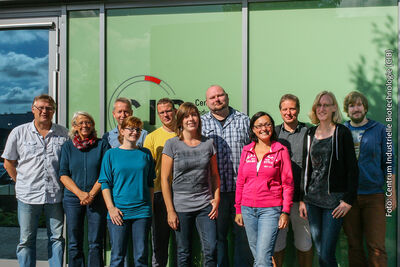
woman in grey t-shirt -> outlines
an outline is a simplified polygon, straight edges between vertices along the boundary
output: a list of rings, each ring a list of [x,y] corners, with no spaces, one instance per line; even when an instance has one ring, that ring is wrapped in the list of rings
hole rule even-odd
[[[217,243],[216,234],[216,221],[220,196],[220,179],[217,168],[216,153],[212,139],[208,139],[201,135],[201,124],[199,111],[193,103],[186,102],[181,105],[177,112],[177,117],[176,130],[177,136],[166,141],[163,151],[161,170],[161,181],[162,191],[168,214],[168,223],[172,229],[176,231],[177,249],[177,262],[179,267],[186,266],[191,266],[191,244],[192,230],[195,223],[201,240],[204,259],[204,266],[216,266],[216,247]],[[172,173],[172,195],[169,179]]]

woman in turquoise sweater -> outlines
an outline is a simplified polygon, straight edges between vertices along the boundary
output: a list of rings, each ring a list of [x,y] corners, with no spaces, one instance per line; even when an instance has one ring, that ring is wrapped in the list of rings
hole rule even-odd
[[[99,180],[106,205],[108,210],[107,223],[110,235],[111,247],[111,267],[124,265],[124,258],[127,252],[128,234],[132,232],[134,263],[136,267],[148,266],[148,236],[151,223],[153,191],[153,179],[155,178],[154,161],[149,150],[145,148],[138,147],[135,142],[139,139],[143,124],[140,119],[131,116],[123,120],[119,136],[121,147],[110,149],[105,155],[102,164],[101,172]]]

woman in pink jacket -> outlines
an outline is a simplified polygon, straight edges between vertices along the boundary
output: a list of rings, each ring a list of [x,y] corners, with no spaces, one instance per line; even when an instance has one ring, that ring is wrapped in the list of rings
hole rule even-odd
[[[250,136],[253,142],[243,148],[239,168],[236,186],[236,214],[235,221],[240,226],[244,226],[247,234],[249,245],[255,260],[254,266],[272,266],[272,257],[278,230],[288,226],[290,209],[292,205],[292,201],[294,188],[290,157],[287,148],[278,142],[276,134],[274,131],[275,126],[274,121],[270,115],[264,112],[258,112],[250,119]]]

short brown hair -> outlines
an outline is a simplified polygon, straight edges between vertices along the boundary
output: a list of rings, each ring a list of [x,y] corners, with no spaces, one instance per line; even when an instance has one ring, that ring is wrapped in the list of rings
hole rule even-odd
[[[365,111],[368,111],[368,101],[366,97],[361,93],[357,91],[352,91],[345,97],[344,102],[344,112],[348,114],[348,107],[350,104],[354,104],[356,103],[358,99],[360,99],[364,107]]]
[[[198,109],[195,104],[194,104],[190,102],[183,102],[185,103],[181,104],[177,111],[176,117],[177,121],[176,123],[175,132],[180,139],[182,140],[183,138],[182,134],[183,130],[183,119],[188,115],[192,113],[196,113],[199,119],[199,125],[197,131],[198,135],[201,136],[201,123],[200,114]]]
[[[296,103],[296,107],[299,112],[300,110],[300,102],[297,96],[296,96],[292,94],[286,94],[282,96],[279,103],[279,109],[281,109],[281,106],[282,102],[286,101],[287,100],[291,100],[295,102]]]
[[[121,133],[122,130],[128,127],[137,128],[138,128],[142,129],[143,125],[143,123],[139,118],[132,116],[126,117],[123,121],[119,130],[118,140],[121,145],[123,142],[123,137]]]
[[[158,100],[156,105],[159,106],[157,105],[166,104],[170,104],[173,109],[175,109],[174,102],[169,98],[163,98],[159,100]]]
[[[336,113],[335,111],[332,115],[332,122],[336,124],[336,123],[340,123],[342,120],[342,116],[339,108],[338,103],[335,96],[332,92],[326,91],[321,91],[316,97],[314,101],[312,106],[312,110],[309,112],[309,116],[313,124],[319,124],[320,121],[319,120],[316,114],[316,109],[317,105],[322,97],[322,96],[327,95],[332,99],[334,107],[335,105],[336,107]]]
[[[50,96],[46,94],[41,94],[43,95],[36,96],[33,101],[32,103],[32,107],[35,103],[36,102],[41,100],[43,101],[47,101],[54,109],[55,111],[56,109],[56,104],[53,98]]]

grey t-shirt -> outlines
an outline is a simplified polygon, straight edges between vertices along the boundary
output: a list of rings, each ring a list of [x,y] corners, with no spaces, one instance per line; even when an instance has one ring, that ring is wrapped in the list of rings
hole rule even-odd
[[[332,150],[332,137],[327,138],[319,140],[320,139],[314,138],[311,145],[311,158],[313,170],[311,176],[307,195],[304,198],[305,202],[312,204],[319,207],[328,209],[332,209],[336,208],[339,204],[340,199],[343,197],[343,193],[336,193],[332,192],[328,195],[328,183],[329,167]]]
[[[166,141],[163,151],[163,154],[165,154],[173,159],[173,179],[172,184],[174,205],[177,212],[186,212],[197,211],[210,205],[210,201],[212,198],[210,178],[210,159],[216,152],[213,144],[213,140],[202,136],[200,144],[194,147],[191,147],[187,145],[177,137],[172,138]]]

